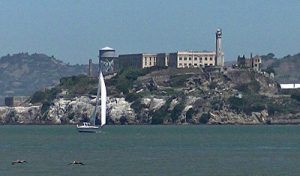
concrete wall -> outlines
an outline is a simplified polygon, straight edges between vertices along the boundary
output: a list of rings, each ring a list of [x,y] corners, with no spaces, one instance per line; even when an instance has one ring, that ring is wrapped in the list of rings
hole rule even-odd
[[[300,89],[300,84],[280,84],[281,89]]]
[[[170,53],[169,58],[169,66],[175,68],[196,68],[208,66],[214,66],[216,62],[215,61],[215,52],[206,52],[188,51],[180,51],[176,53]]]
[[[143,68],[143,64],[142,59],[143,61],[143,55],[141,54],[126,54],[124,55],[119,55],[118,59],[117,57],[118,67],[120,69],[132,67],[130,68]]]

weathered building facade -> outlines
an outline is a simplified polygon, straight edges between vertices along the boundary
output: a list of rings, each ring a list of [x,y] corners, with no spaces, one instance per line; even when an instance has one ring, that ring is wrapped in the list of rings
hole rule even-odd
[[[127,54],[119,55],[118,59],[117,57],[118,67],[119,69],[131,67],[134,68],[146,68],[156,66],[156,59],[157,55],[155,54],[149,54],[141,53],[139,54]]]
[[[179,52],[169,54],[168,66],[170,67],[177,68],[193,68],[209,66],[214,66],[215,64],[216,55],[215,52],[208,52],[188,51],[177,51]]]
[[[144,53],[134,54],[124,54],[120,55],[116,58],[117,66],[116,64],[117,69],[128,68],[128,67],[137,68],[146,68],[156,66],[164,67],[181,68],[196,68],[210,66],[214,66],[220,68],[224,67],[224,54],[221,43],[222,35],[222,30],[218,29],[216,33],[215,44],[216,51],[179,51],[172,53],[168,53],[148,54]]]
[[[257,55],[253,57],[252,58],[252,53],[250,57],[251,58],[246,58],[245,55],[241,56],[238,56],[237,61],[237,66],[240,68],[250,68],[256,71],[261,71],[261,65],[262,61],[261,57]]]

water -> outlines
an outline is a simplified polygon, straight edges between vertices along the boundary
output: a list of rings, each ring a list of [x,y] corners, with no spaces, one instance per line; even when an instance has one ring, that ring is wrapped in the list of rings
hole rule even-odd
[[[300,175],[300,126],[106,126],[101,133],[93,134],[83,134],[76,131],[75,126],[0,126],[0,176],[26,175],[31,176],[50,176],[109,175],[137,176],[146,175],[168,175],[172,176],[187,175],[286,175]],[[11,165],[11,160],[24,159],[29,162],[25,164]],[[79,160],[85,163],[85,166],[67,164],[74,160]]]

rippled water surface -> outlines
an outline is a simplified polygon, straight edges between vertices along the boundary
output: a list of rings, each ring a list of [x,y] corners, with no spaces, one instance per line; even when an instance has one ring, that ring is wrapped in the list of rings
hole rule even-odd
[[[0,126],[0,176],[26,175],[31,176],[47,176],[114,175],[134,176],[147,175],[168,175],[172,176],[183,175],[299,175],[300,171],[300,126],[108,126],[95,134],[83,134],[77,132],[75,126],[9,126]],[[22,159],[29,161],[24,164],[11,165],[11,160]],[[74,160],[79,160],[87,165],[82,166],[78,165],[67,165]]]

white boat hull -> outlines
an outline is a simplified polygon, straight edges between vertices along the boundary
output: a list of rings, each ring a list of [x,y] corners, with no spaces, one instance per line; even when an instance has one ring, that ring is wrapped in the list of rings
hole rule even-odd
[[[91,126],[81,125],[83,126],[77,125],[77,128],[78,132],[94,133],[96,133],[99,128],[98,126]]]

